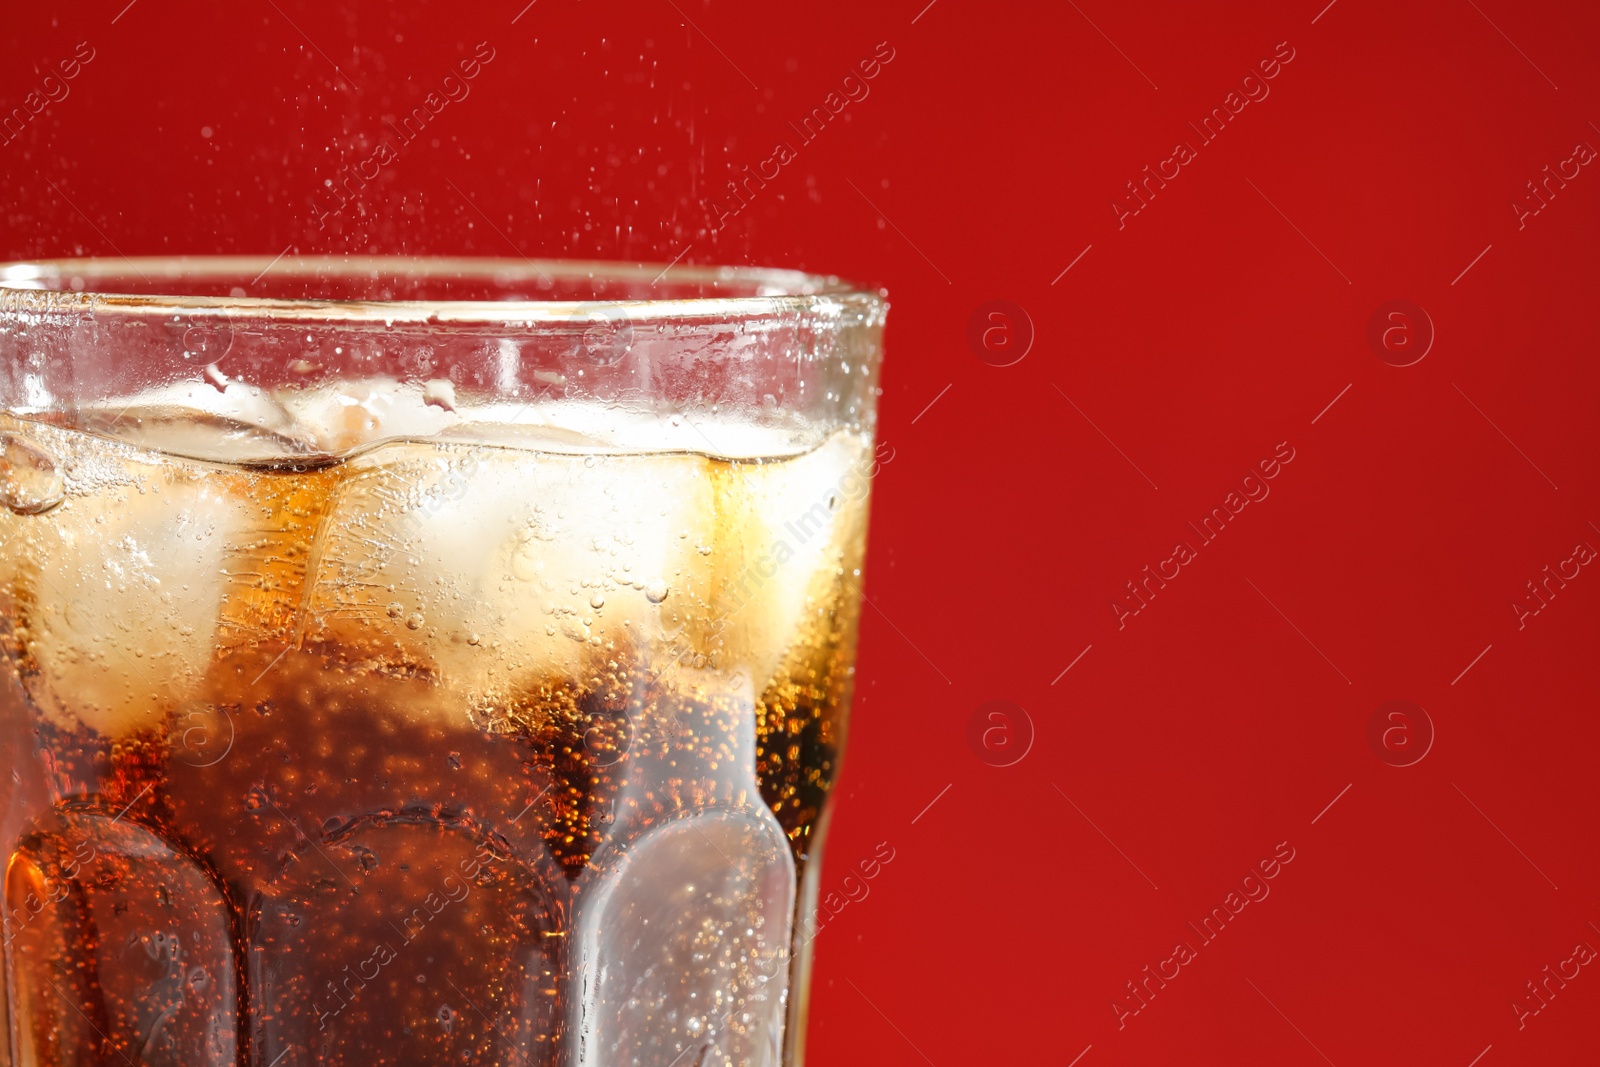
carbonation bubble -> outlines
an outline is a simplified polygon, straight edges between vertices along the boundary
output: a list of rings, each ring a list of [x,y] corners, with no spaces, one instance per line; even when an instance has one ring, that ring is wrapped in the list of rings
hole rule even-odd
[[[53,458],[34,444],[14,434],[0,432],[0,501],[16,513],[30,515],[46,512],[61,502],[64,497],[64,481]]]
[[[653,604],[660,604],[666,599],[670,591],[668,585],[664,580],[658,578],[650,581],[645,588],[645,594],[648,601]]]

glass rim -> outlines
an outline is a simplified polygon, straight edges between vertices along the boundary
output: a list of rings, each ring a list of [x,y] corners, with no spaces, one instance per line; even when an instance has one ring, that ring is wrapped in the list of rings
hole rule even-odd
[[[294,318],[298,321],[409,323],[526,326],[586,319],[600,309],[634,320],[761,318],[812,313],[835,314],[849,310],[881,315],[887,308],[886,296],[833,276],[780,268],[591,260],[385,254],[280,256],[244,255],[69,257],[0,262],[0,294],[48,294],[50,305],[160,316]],[[660,297],[625,296],[585,299],[371,299],[202,295],[164,292],[122,292],[113,287],[64,288],[57,279],[70,275],[89,281],[128,277],[130,270],[148,282],[249,280],[252,286],[269,274],[295,274],[339,280],[377,272],[394,279],[442,279],[474,274],[498,283],[599,280],[652,286],[669,277],[676,283],[704,287],[706,295]],[[743,286],[755,292],[718,294],[717,286]],[[10,310],[0,303],[0,317]]]

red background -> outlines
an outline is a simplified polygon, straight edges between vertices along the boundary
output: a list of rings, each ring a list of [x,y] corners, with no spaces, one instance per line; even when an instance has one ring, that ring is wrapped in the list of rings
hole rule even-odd
[[[1600,948],[1595,644],[1600,578],[1584,569],[1519,630],[1513,599],[1582,541],[1600,547],[1594,353],[1600,178],[1586,167],[1520,228],[1510,203],[1582,141],[1600,148],[1595,5],[1487,0],[1035,4],[954,0],[754,6],[686,0],[378,4],[98,0],[66,9],[10,4],[0,45],[0,105],[8,112],[83,40],[96,51],[69,89],[0,150],[0,256],[381,251],[760,263],[834,272],[888,288],[893,305],[880,430],[896,455],[878,477],[856,719],[828,851],[824,893],[884,841],[896,856],[820,936],[810,1037],[814,1064],[1562,1064],[1595,1062],[1600,978],[1586,967],[1520,1028],[1511,1002],[1582,942]],[[319,231],[310,197],[323,180],[373,151],[385,117],[409,110],[482,40],[496,57],[361,199]],[[716,197],[736,170],[759,161],[881,41],[895,54],[856,101],[718,234]],[[1438,333],[1424,360],[1400,369],[1380,359],[1365,337],[1374,309],[1397,298],[1422,305]],[[1037,337],[1020,363],[988,366],[966,341],[974,309],[997,298],[1025,308]],[[1374,710],[1396,698],[1425,707],[1437,737],[1420,763],[1391,767],[1367,739]],[[1035,740],[1014,766],[967,740],[974,710],[994,699],[1026,708]],[[1296,457],[1211,545],[1188,530],[1283,441]],[[1211,145],[1189,130],[1282,41],[1295,56]],[[1283,841],[1295,857],[1210,945],[1189,930]],[[1182,139],[1199,154],[1120,230],[1109,201]],[[1120,629],[1110,601],[1184,539],[1199,556]],[[1111,1002],[1182,939],[1198,956],[1121,1028]]]

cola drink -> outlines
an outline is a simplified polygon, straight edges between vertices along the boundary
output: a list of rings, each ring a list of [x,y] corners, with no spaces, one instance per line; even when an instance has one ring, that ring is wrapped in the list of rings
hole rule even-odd
[[[349,379],[300,389],[242,391],[222,378],[174,395],[120,397],[70,413],[0,416],[0,751],[10,780],[0,785],[9,839],[3,903],[6,1025],[15,1066],[100,1065],[492,1064],[667,1067],[781,1064],[804,1006],[806,902],[814,897],[820,821],[839,763],[851,686],[872,437],[857,427],[805,441],[736,421],[610,423],[601,434],[576,413],[474,406],[444,385]]]

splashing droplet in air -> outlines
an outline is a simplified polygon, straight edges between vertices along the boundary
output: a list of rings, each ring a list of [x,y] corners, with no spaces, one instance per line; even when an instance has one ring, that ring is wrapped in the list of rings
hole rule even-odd
[[[51,509],[61,502],[65,494],[64,481],[53,458],[37,446],[14,434],[0,433],[0,501],[16,513],[29,515],[40,514]]]

